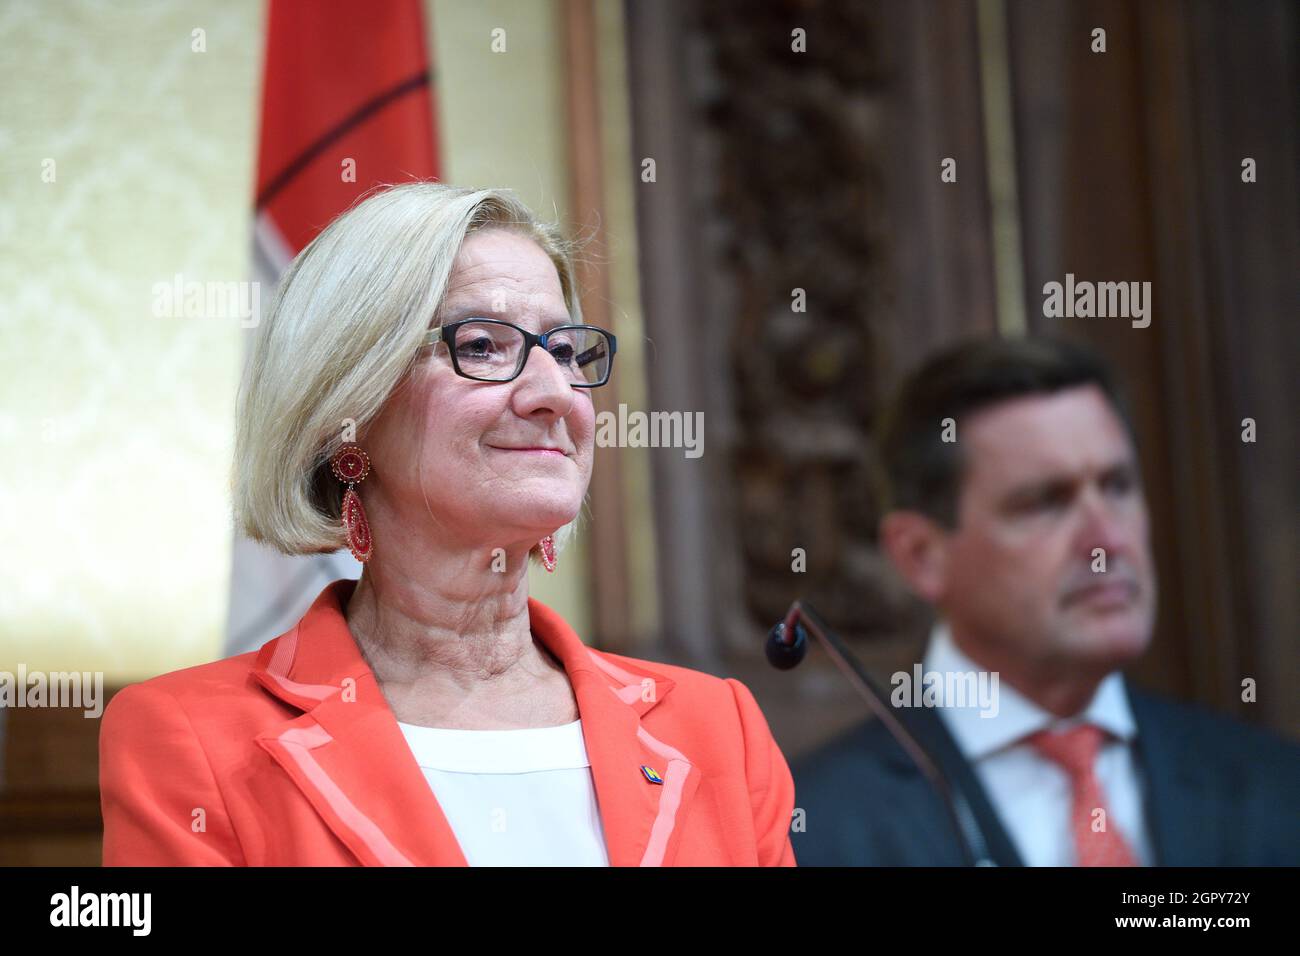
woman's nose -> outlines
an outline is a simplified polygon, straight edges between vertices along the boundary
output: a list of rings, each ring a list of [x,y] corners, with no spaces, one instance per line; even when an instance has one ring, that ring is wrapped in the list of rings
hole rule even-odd
[[[516,411],[522,415],[531,415],[540,412],[549,412],[558,417],[564,417],[572,407],[574,399],[572,386],[569,378],[554,357],[540,346],[535,346],[529,352],[522,370],[518,378],[514,398],[517,405]]]

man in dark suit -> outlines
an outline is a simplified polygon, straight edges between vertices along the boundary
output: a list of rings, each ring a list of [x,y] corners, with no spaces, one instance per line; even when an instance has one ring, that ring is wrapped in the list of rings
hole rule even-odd
[[[881,546],[913,591],[937,609],[939,619],[918,669],[894,675],[893,712],[915,736],[969,805],[978,828],[975,856],[1000,865],[1300,865],[1300,746],[1260,728],[1140,691],[1120,671],[1145,651],[1152,633],[1158,592],[1130,415],[1106,365],[1088,351],[1058,341],[990,341],[970,343],[935,357],[909,378],[884,418],[880,444],[885,514],[880,525]],[[879,720],[870,720],[791,764],[805,827],[792,835],[798,865],[961,865],[967,860],[959,830],[938,794]]]

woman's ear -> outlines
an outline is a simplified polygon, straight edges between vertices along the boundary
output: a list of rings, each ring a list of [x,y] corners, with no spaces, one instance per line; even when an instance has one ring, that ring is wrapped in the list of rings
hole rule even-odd
[[[939,603],[946,589],[948,554],[947,532],[933,519],[917,511],[899,510],[886,513],[881,520],[879,530],[880,546],[914,593],[931,604]]]

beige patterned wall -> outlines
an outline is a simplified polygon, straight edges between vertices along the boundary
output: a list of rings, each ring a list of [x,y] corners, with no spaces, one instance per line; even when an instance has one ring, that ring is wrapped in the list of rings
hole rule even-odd
[[[244,280],[263,14],[261,4],[64,2],[0,3],[0,364],[0,513],[6,543],[0,550],[0,668],[103,670],[108,681],[152,674],[214,657],[224,616],[229,558],[227,479],[239,339],[238,318],[155,316],[153,286],[181,273],[188,281]],[[195,53],[196,29],[207,50]]]

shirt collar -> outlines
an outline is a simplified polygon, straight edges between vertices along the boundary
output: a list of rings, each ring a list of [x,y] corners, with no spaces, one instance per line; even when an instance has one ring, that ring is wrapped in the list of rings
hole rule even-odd
[[[1031,733],[1044,729],[1063,730],[1081,723],[1096,724],[1120,739],[1128,741],[1135,735],[1136,725],[1121,673],[1114,670],[1102,680],[1089,703],[1080,714],[1067,718],[1060,718],[1042,708],[1000,678],[997,684],[997,713],[983,717],[978,707],[939,707],[939,714],[964,754],[971,759],[980,759],[1014,743]],[[924,673],[969,673],[984,670],[957,647],[946,624],[940,620],[933,628],[922,665]]]

